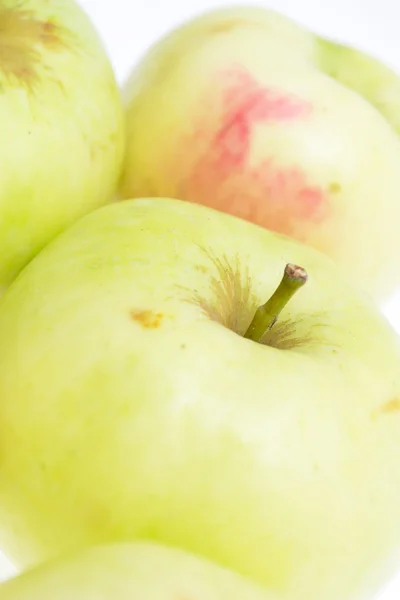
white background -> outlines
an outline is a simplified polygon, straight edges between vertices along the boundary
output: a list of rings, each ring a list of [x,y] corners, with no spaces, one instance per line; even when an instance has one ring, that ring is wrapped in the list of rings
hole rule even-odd
[[[396,0],[259,0],[258,4],[275,9],[321,34],[352,45],[375,55],[400,73],[400,3]],[[207,9],[229,5],[235,2],[203,0],[81,0],[80,4],[87,10],[103,39],[116,72],[118,80],[122,84],[134,64],[152,43],[161,35],[187,18]],[[383,309],[385,313],[400,334],[400,290]],[[400,575],[378,595],[377,600],[400,600]],[[0,555],[0,578],[5,578],[14,572],[11,564]]]

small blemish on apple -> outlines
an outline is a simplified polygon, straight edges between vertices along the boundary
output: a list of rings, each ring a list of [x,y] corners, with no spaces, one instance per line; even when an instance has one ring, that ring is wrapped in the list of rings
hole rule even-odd
[[[380,415],[391,414],[400,412],[400,399],[398,398],[394,398],[389,401],[383,404],[377,409],[373,412],[372,417],[375,418]]]
[[[58,26],[54,23],[49,21],[47,22],[43,22],[42,26],[42,30],[40,34],[40,38],[46,46],[50,46],[53,44],[57,45],[59,42],[59,35]]]
[[[342,188],[342,187],[339,183],[334,181],[329,184],[328,189],[329,193],[331,193],[335,194],[341,192]]]
[[[149,329],[156,329],[160,327],[164,317],[162,313],[149,310],[141,310],[137,311],[133,310],[130,312],[130,316],[133,321],[136,322],[144,328]]]

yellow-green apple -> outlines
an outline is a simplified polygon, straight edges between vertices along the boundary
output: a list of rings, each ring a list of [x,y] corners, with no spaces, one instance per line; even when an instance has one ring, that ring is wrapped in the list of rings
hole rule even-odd
[[[267,586],[283,600],[357,600],[368,598],[400,563],[400,339],[371,299],[349,283],[332,260],[308,246],[235,217],[194,203],[161,198],[113,203],[87,215],[57,237],[23,271],[0,299],[0,538],[2,547],[15,564],[27,566],[89,543],[146,538],[178,546],[217,562]]]
[[[242,577],[238,574],[204,559],[181,550],[147,542],[138,542],[92,546],[42,564],[19,575],[0,585],[0,600],[188,600],[194,598],[201,600],[271,600],[272,596],[266,590]]]
[[[81,216],[106,203],[115,193],[121,173],[125,141],[124,114],[120,95],[111,65],[100,40],[88,17],[73,0],[0,0],[0,293],[39,250],[62,229]]]
[[[263,7],[239,7],[214,10],[183,24],[152,47],[131,73],[124,90],[128,124],[127,158],[120,192],[122,198],[146,196],[171,196],[213,207],[291,236],[327,253],[339,263],[342,269],[379,301],[388,298],[400,282],[397,257],[400,251],[398,230],[400,185],[400,78],[380,62],[358,51],[312,34],[283,16]]]

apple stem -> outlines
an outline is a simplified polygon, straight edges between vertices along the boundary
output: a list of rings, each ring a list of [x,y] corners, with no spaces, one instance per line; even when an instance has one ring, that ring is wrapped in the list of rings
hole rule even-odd
[[[286,265],[282,279],[276,290],[267,302],[258,308],[244,336],[246,338],[254,341],[259,342],[268,330],[272,328],[276,322],[280,313],[298,289],[306,283],[308,276],[306,270],[299,266],[290,263]]]

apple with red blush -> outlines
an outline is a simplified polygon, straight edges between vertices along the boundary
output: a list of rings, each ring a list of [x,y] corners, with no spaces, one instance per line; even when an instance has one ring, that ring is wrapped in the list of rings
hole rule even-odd
[[[178,27],[153,46],[131,73],[124,90],[128,117],[128,151],[120,192],[122,198],[149,196],[171,196],[212,207],[293,237],[326,253],[336,261],[347,274],[379,301],[387,299],[400,283],[400,270],[397,265],[400,242],[397,223],[400,216],[400,142],[399,138],[400,78],[372,57],[314,34],[281,15],[265,8],[240,6],[207,12]]]

